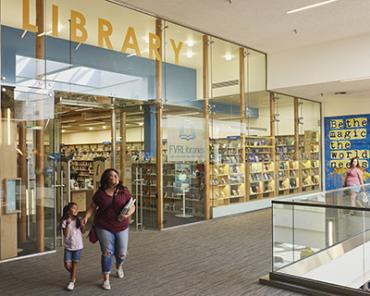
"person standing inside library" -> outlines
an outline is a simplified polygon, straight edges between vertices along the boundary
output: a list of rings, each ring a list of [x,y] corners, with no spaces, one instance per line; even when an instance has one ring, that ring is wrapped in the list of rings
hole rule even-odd
[[[351,159],[350,163],[350,167],[346,174],[344,183],[345,187],[349,187],[351,188],[350,192],[351,206],[356,206],[356,195],[361,191],[361,187],[360,186],[364,184],[362,170],[361,170],[359,161],[357,157],[355,157]]]
[[[94,195],[91,203],[82,222],[83,226],[87,223],[90,217],[96,212],[94,219],[94,225],[97,238],[100,244],[102,254],[101,257],[101,265],[103,276],[103,281],[102,288],[106,290],[111,290],[109,278],[111,272],[113,256],[115,257],[118,278],[124,278],[123,265],[127,255],[128,241],[129,221],[130,217],[135,211],[135,205],[131,206],[126,214],[119,218],[120,212],[131,199],[131,195],[127,188],[123,186],[119,178],[119,174],[117,170],[111,168],[104,171],[101,177],[100,186]]]

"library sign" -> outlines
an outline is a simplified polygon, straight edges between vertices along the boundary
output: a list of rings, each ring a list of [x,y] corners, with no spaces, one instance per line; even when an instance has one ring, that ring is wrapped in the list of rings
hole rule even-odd
[[[370,158],[370,114],[368,115],[358,115],[335,117],[326,117],[324,122],[325,144],[325,166],[326,190],[330,190],[342,187],[343,185],[344,176],[349,168],[351,158],[358,157],[360,165],[365,170],[364,177],[366,183],[369,179],[369,173],[368,173]]]
[[[196,161],[203,162],[205,159],[205,146],[204,119],[176,116],[167,116],[165,125],[167,128],[167,161]]]
[[[148,50],[140,48],[136,32],[134,26],[128,26],[126,32],[122,32],[121,45],[112,44],[112,35],[114,29],[123,29],[120,27],[114,27],[112,22],[109,20],[101,17],[97,17],[96,22],[96,27],[92,28],[88,26],[89,23],[84,13],[70,8],[69,18],[70,24],[70,37],[71,41],[82,44],[89,42],[89,34],[97,34],[97,46],[99,47],[122,52],[128,54],[132,51],[134,55],[141,57],[144,52],[148,52],[148,58],[160,61],[162,58],[160,53],[161,39],[156,33],[149,32],[146,37],[148,41]],[[34,8],[33,6],[31,10],[31,0],[22,0],[22,29],[26,31],[37,33],[39,29],[35,22],[31,22],[31,12]],[[50,35],[58,39],[60,28],[60,18],[59,5],[53,4],[44,9],[50,9],[51,15],[51,32],[41,32],[39,37],[45,35],[52,34]],[[175,64],[179,64],[181,50],[183,49],[184,43],[170,38],[169,40],[174,56]],[[93,5],[91,0],[90,5]],[[65,24],[67,27],[68,23]],[[87,3],[83,5],[88,5]]]

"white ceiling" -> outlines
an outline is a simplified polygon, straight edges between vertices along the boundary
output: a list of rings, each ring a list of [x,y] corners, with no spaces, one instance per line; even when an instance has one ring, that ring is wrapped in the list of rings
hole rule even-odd
[[[330,4],[293,14],[285,14],[290,10],[312,4],[322,2],[322,0],[232,0],[230,5],[229,0],[155,0],[113,0],[117,2],[121,2],[152,13],[156,15],[203,31],[259,50],[268,53],[307,46],[333,40],[342,39],[370,32],[370,0],[339,0]]]

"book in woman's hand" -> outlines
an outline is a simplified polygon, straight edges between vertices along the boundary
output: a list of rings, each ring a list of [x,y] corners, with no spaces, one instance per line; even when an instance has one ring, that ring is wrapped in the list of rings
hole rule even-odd
[[[122,222],[124,218],[127,214],[136,201],[136,199],[134,199],[131,197],[130,199],[121,210],[117,218],[119,222]]]

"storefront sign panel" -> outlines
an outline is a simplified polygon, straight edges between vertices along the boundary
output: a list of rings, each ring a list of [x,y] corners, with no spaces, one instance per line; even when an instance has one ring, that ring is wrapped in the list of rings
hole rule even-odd
[[[167,160],[171,162],[184,161],[194,161],[203,162],[205,159],[205,143],[204,120],[200,118],[185,117],[177,116],[168,116],[166,120],[167,132]]]

